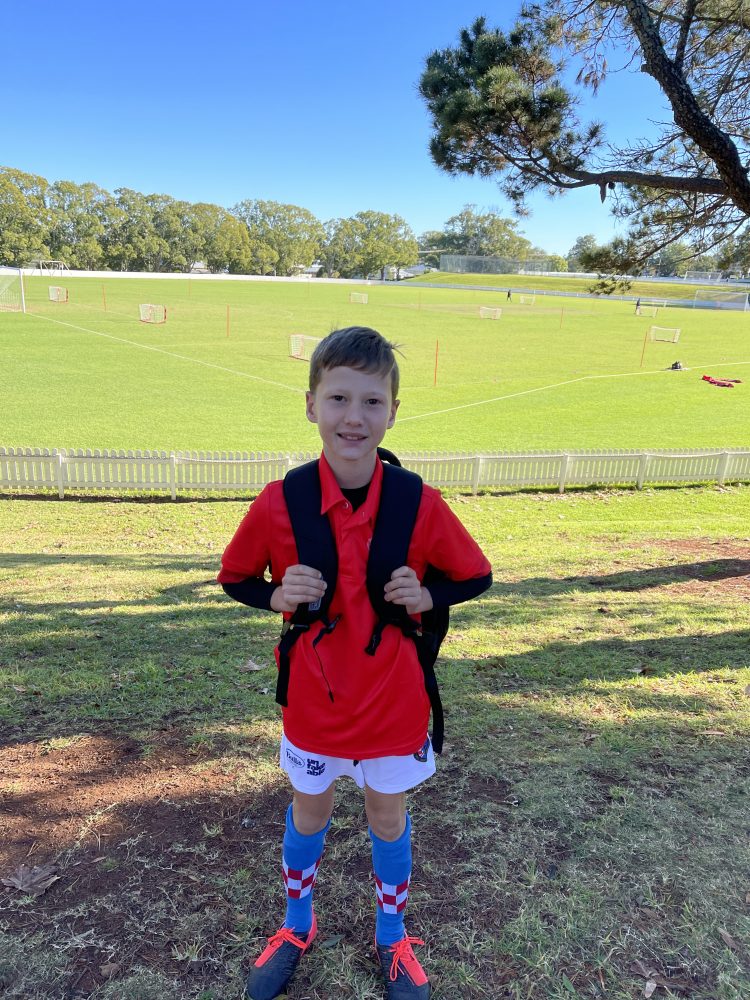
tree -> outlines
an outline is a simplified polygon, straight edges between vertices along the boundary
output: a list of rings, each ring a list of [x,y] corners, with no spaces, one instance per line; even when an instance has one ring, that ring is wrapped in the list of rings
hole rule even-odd
[[[50,185],[46,194],[50,219],[49,254],[51,258],[64,261],[69,268],[86,269],[95,269],[100,266],[103,256],[101,242],[106,226],[111,195],[93,183],[77,184],[71,181],[61,180]]]
[[[378,272],[382,281],[385,276],[385,269],[391,265],[397,269],[418,262],[418,244],[413,232],[404,219],[397,215],[374,211],[364,211],[356,214],[353,218],[360,240],[360,262],[361,272],[365,277]]]
[[[583,260],[585,255],[587,262],[590,257],[598,248],[598,244],[596,239],[593,234],[587,234],[577,238],[567,255],[568,271],[581,271],[586,269],[583,265]]]
[[[692,253],[704,252],[742,230],[750,215],[750,144],[748,98],[750,94],[750,11],[745,0],[549,0],[527,5],[510,33],[489,29],[483,17],[460,33],[459,46],[429,55],[419,88],[432,116],[434,132],[430,150],[437,165],[449,172],[499,176],[502,189],[522,214],[528,194],[539,189],[554,195],[587,186],[598,190],[602,201],[613,191],[613,212],[630,223],[627,238],[611,243],[605,260],[622,272],[633,271],[663,247],[686,238]],[[580,66],[576,85],[595,92],[610,69],[607,59],[613,49],[629,70],[646,72],[658,83],[673,112],[674,122],[663,123],[655,141],[634,139],[621,149],[608,144],[602,124],[581,122],[577,109],[580,97],[563,84],[563,72],[574,59]]]
[[[568,262],[566,258],[560,255],[552,254],[554,255],[548,255],[547,262],[548,266],[548,270],[556,272],[568,272]]]
[[[0,168],[0,264],[22,267],[35,257],[49,257],[49,214],[46,203],[47,182],[42,178],[9,168]]]
[[[151,271],[170,251],[164,240],[157,232],[154,223],[154,204],[145,195],[130,189],[122,188],[116,190],[109,206],[109,221],[102,239],[105,262],[112,270],[133,271]]]
[[[517,232],[518,222],[503,217],[491,209],[480,213],[475,205],[466,205],[461,212],[447,220],[444,227],[446,242],[451,248],[450,252],[469,255],[488,256],[504,256],[524,260],[529,256],[532,248],[530,241]]]
[[[325,237],[323,226],[311,212],[298,206],[263,200],[246,200],[241,202],[230,211],[247,225],[252,247],[252,258],[258,274],[266,274],[273,270],[282,275],[291,275],[310,265],[317,257]]]
[[[352,277],[362,272],[362,246],[364,226],[353,218],[341,218],[327,221],[324,225],[325,235],[319,258],[328,277]]]

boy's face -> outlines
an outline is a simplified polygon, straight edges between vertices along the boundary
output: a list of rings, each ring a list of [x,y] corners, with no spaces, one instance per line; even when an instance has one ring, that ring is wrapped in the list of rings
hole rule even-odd
[[[394,424],[399,401],[391,399],[391,378],[346,367],[339,367],[324,371],[315,392],[306,393],[306,409],[308,420],[317,424],[325,455],[335,475],[346,481],[367,474],[365,481],[353,485],[364,485],[372,474],[376,449],[383,439],[387,430]]]

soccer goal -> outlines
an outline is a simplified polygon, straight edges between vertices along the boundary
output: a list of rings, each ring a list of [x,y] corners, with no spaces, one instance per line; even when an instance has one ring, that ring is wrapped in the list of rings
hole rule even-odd
[[[309,361],[317,345],[321,342],[321,338],[314,337],[300,334],[291,334],[289,342],[289,356],[295,359]]]
[[[66,287],[58,286],[49,286],[48,291],[50,301],[57,303],[68,303],[68,290]]]
[[[497,307],[479,306],[479,314],[480,318],[485,319],[499,320],[502,315],[502,309]]]
[[[62,260],[36,258],[32,260],[26,265],[26,269],[32,271],[32,276],[37,273],[41,276],[58,276],[69,270],[68,265]]]
[[[518,298],[519,304],[530,305],[535,305],[535,294],[527,295],[521,294]]]
[[[0,312],[26,312],[25,299],[22,273],[20,269],[0,267]]]
[[[694,293],[693,308],[708,308],[741,311],[748,311],[748,291],[741,289],[699,289]]]
[[[167,315],[167,310],[164,305],[146,304],[139,304],[139,314],[141,322],[153,324],[162,324],[166,323]]]
[[[361,293],[351,292],[349,295],[349,302],[351,303],[368,304],[368,293]]]
[[[674,343],[679,341],[681,332],[681,328],[668,328],[652,325],[649,330],[649,340],[653,342],[656,341]]]
[[[723,271],[712,271],[686,270],[684,277],[684,281],[717,281],[721,280]]]

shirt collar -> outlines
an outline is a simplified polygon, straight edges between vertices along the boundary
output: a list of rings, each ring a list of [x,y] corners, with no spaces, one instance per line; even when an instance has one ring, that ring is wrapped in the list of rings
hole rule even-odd
[[[332,470],[323,453],[321,453],[319,464],[319,470],[322,500],[321,505],[321,514],[327,514],[329,510],[337,504],[345,502],[345,498],[342,493]],[[369,518],[373,518],[379,503],[383,473],[381,459],[377,457],[371,482],[366,501],[359,509]]]

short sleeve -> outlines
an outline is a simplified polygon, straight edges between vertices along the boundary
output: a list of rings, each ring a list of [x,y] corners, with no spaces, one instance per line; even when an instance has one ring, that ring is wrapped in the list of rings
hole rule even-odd
[[[413,540],[428,563],[444,573],[451,580],[466,580],[485,576],[491,572],[491,565],[478,544],[436,489],[425,486]]]
[[[262,577],[271,564],[270,541],[271,537],[270,522],[270,486],[266,486],[251,505],[222,556],[221,569],[218,578],[218,583],[235,583],[250,577]]]

